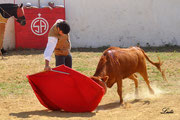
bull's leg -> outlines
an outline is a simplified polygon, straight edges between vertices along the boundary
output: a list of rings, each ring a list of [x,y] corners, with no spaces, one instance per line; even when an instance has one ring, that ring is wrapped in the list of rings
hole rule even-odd
[[[135,74],[133,74],[128,77],[128,78],[133,80],[135,84],[135,97],[138,98],[139,98],[138,86],[138,82],[137,77]]]
[[[151,94],[154,94],[154,92],[149,83],[147,72],[146,68],[141,72],[140,73],[142,77],[143,77],[145,81],[148,86],[149,90]]]
[[[118,79],[120,80],[117,80],[117,91],[120,98],[120,104],[124,103],[123,102],[122,93],[122,79]]]

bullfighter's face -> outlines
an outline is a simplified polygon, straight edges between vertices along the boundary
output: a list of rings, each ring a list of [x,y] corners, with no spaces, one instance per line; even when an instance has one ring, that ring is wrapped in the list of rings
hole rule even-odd
[[[62,32],[63,31],[58,28],[58,31],[59,35],[63,36],[65,34]]]

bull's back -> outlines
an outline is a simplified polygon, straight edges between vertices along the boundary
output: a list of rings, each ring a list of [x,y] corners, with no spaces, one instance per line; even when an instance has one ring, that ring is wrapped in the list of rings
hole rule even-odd
[[[107,63],[106,64],[107,70],[111,70],[118,75],[121,75],[122,78],[125,78],[136,72],[138,72],[138,68],[140,63],[142,62],[140,61],[144,61],[144,58],[140,56],[144,56],[143,55],[140,49],[137,47],[125,48],[127,49],[116,47],[112,47],[108,48],[108,49],[104,51],[104,55],[105,55],[107,59]]]

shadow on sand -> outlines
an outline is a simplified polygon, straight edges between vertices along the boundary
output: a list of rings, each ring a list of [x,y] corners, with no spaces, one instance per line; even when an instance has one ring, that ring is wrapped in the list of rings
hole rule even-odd
[[[96,111],[96,112],[92,112],[79,113],[75,113],[60,111],[43,110],[29,111],[25,112],[13,113],[8,114],[11,116],[14,116],[18,118],[30,118],[32,116],[36,115],[40,116],[55,117],[69,118],[74,117],[92,117],[96,115],[96,113],[97,111],[101,110],[106,110],[113,109],[119,107],[120,107],[120,106],[119,102],[113,102],[115,103],[110,103],[103,105],[99,105],[96,109],[95,111]]]
[[[91,117],[97,114],[94,112],[78,113],[74,113],[61,111],[57,111],[43,110],[38,110],[36,111],[31,111],[23,112],[15,113],[11,113],[8,115],[13,116],[14,116],[18,118],[29,118],[34,115],[42,116],[51,117],[59,117],[64,118],[79,117]]]
[[[96,111],[97,112],[100,110],[109,110],[117,108],[122,106],[125,107],[126,107],[126,103],[125,105],[121,105],[120,106],[119,101],[115,102],[102,105],[99,105],[95,110],[95,112],[91,112],[79,113],[74,113],[62,111],[58,111],[44,110],[29,111],[25,112],[13,113],[8,114],[11,116],[16,116],[18,118],[30,118],[30,116],[36,115],[40,116],[55,117],[67,118],[76,117],[92,117],[96,115]],[[143,105],[149,105],[150,103],[150,101],[146,100],[136,99],[130,102],[129,103],[129,104],[133,104],[140,103]]]
[[[107,110],[117,108],[121,106],[119,102],[118,100],[118,102],[108,103],[109,104],[99,105],[96,109],[97,111],[102,110]]]
[[[134,100],[130,102],[131,104],[140,103],[143,105],[149,105],[151,102],[148,100],[134,99],[136,100]]]
[[[125,102],[124,104],[120,105],[119,101],[111,103],[110,103],[103,105],[99,105],[96,109],[96,111],[102,110],[106,110],[113,109],[120,107],[126,108],[128,106],[126,105],[139,103],[143,105],[148,105],[151,103],[149,102],[151,101],[147,100],[136,99],[132,101],[127,103]]]

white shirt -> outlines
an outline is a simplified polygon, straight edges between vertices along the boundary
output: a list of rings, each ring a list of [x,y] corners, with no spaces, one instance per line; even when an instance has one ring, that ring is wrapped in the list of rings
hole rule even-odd
[[[56,46],[58,39],[57,37],[48,37],[48,42],[46,48],[44,52],[44,58],[49,61],[51,60],[51,57]]]

